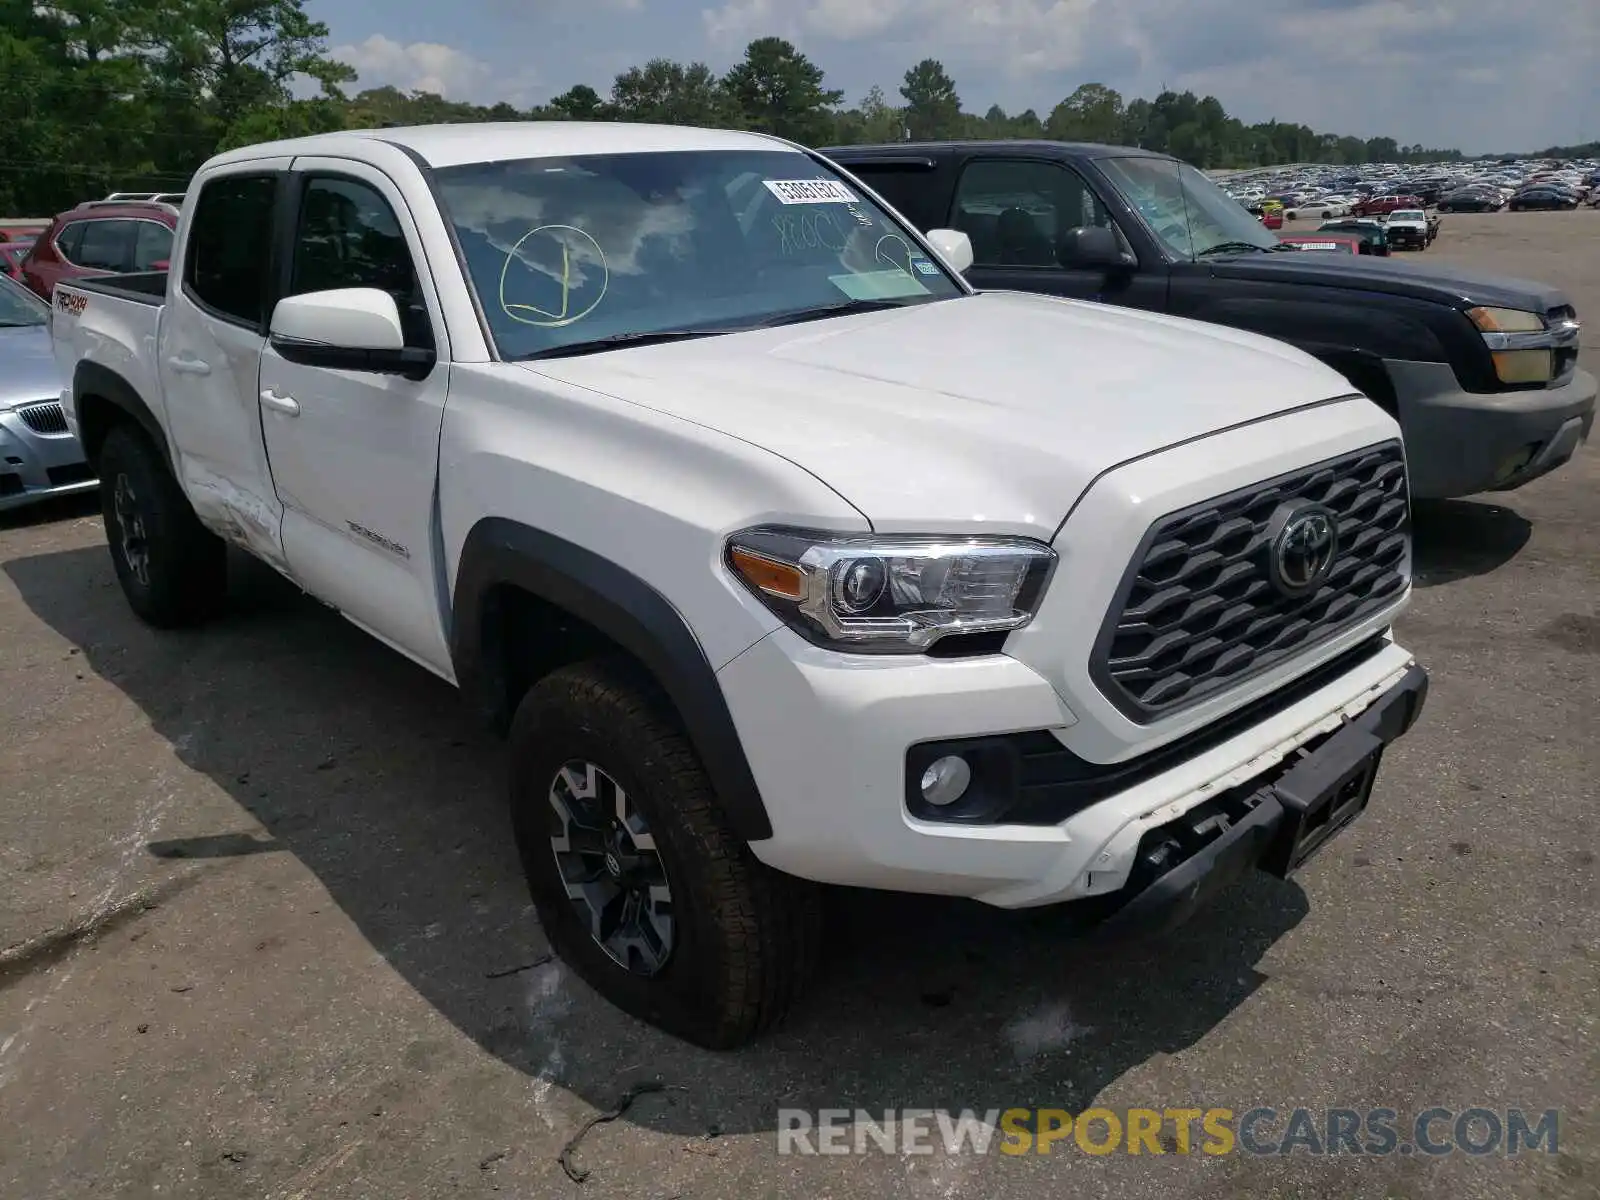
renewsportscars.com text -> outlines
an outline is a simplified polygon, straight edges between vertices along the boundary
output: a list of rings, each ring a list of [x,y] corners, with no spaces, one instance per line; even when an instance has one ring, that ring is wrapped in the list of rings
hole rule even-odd
[[[1278,1108],[1259,1106],[1239,1111],[1221,1107],[1093,1108],[1076,1114],[1053,1108],[967,1109],[956,1115],[944,1110],[779,1109],[776,1148],[781,1155],[947,1154],[1014,1155],[1062,1153],[1150,1155],[1187,1154],[1276,1156],[1517,1155],[1527,1152],[1557,1153],[1560,1114],[1555,1110],[1428,1107],[1407,1116],[1392,1108]]]

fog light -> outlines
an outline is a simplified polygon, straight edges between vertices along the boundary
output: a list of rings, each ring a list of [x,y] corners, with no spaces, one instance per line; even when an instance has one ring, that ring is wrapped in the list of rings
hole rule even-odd
[[[971,781],[972,774],[970,766],[963,757],[951,755],[938,758],[926,769],[921,778],[921,793],[924,800],[935,806],[945,806],[955,803],[966,791]]]
[[[1494,476],[1494,483],[1498,485],[1506,482],[1528,465],[1532,460],[1538,448],[1538,443],[1531,443],[1515,453],[1502,462]]]

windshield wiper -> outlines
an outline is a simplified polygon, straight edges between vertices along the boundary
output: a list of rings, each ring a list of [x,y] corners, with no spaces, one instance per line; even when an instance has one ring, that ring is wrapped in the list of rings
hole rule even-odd
[[[1218,253],[1233,253],[1241,251],[1269,252],[1269,248],[1253,243],[1240,240],[1220,242],[1196,253],[1196,258],[1201,258]]]
[[[585,355],[622,347],[655,344],[734,332],[736,328],[708,326],[706,327],[624,332],[590,340],[552,347],[516,357],[513,361],[523,361]]]
[[[772,327],[837,316],[872,312],[905,307],[910,304],[925,302],[914,299],[881,299],[854,299],[776,314],[759,322],[759,327]]]

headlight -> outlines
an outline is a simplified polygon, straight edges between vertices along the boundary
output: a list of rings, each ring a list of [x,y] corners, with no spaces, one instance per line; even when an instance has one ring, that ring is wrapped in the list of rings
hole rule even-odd
[[[756,596],[790,626],[814,642],[853,652],[919,653],[946,636],[1016,630],[1029,622],[1034,614],[1057,555],[1045,544],[1023,539],[839,536],[763,526],[733,535],[727,543],[727,565]]]
[[[1537,313],[1511,309],[1478,307],[1468,311],[1466,315],[1482,333],[1536,333],[1545,331],[1545,324],[1541,315]]]
[[[1466,315],[1479,330],[1491,354],[1497,376],[1502,383],[1516,385],[1547,383],[1554,378],[1557,367],[1555,348],[1557,344],[1556,332],[1551,330],[1540,313],[1512,309],[1480,307],[1468,310]]]

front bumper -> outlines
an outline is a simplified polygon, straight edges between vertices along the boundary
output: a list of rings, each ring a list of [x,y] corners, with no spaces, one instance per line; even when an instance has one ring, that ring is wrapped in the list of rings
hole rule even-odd
[[[1396,393],[1414,498],[1439,499],[1517,488],[1563,465],[1589,437],[1594,422],[1597,382],[1593,375],[1579,367],[1565,383],[1551,388],[1494,393],[1462,392],[1450,364],[1385,360]]]
[[[1129,885],[1149,835],[1178,821],[1199,806],[1258,788],[1303,749],[1356,720],[1404,683],[1413,668],[1412,655],[1384,637],[1358,663],[1219,739],[1200,739],[1191,753],[1171,755],[1154,772],[1134,773],[1129,783],[1052,824],[989,824],[931,820],[913,814],[907,800],[907,756],[913,746],[937,740],[1047,733],[1067,746],[1078,719],[1043,675],[1006,654],[966,659],[870,659],[824,651],[782,628],[728,663],[718,675],[772,822],[773,837],[751,845],[762,862],[804,878],[841,885],[970,897],[999,907],[1017,908],[1093,898],[1112,899]]]
[[[93,491],[99,485],[78,441],[70,432],[39,432],[29,427],[18,409],[0,411],[0,512],[44,499]]]
[[[1308,861],[1365,809],[1384,748],[1407,732],[1419,717],[1428,692],[1428,676],[1416,665],[1358,717],[1301,751],[1299,760],[1280,767],[1276,778],[1248,783],[1197,808],[1167,828],[1152,831],[1142,845],[1135,878],[1124,888],[1114,913],[1096,930],[1098,936],[1119,940],[1165,933],[1183,922],[1254,866],[1283,879]]]

